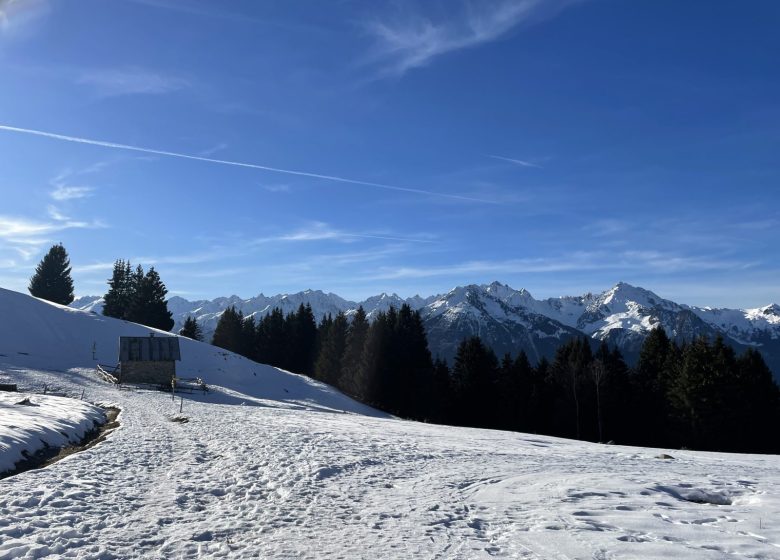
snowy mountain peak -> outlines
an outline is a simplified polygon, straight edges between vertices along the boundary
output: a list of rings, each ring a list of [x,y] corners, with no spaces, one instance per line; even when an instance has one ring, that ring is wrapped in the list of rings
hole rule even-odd
[[[623,282],[618,282],[613,288],[604,293],[601,303],[606,304],[615,304],[619,303],[623,304],[631,302],[647,307],[656,305],[667,302],[651,291]]]

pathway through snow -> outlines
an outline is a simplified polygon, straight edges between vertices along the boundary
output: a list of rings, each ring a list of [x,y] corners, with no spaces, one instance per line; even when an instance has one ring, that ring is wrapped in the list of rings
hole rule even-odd
[[[675,460],[657,460],[658,450],[589,444],[541,436],[439,426],[316,410],[217,393],[184,401],[185,424],[171,421],[180,406],[163,393],[120,391],[95,379],[89,369],[64,374],[7,369],[6,374],[23,385],[55,385],[78,396],[85,387],[89,400],[116,403],[122,410],[120,427],[104,442],[42,470],[31,471],[0,481],[0,559],[56,557],[109,558],[142,557],[451,558],[716,558],[733,557],[780,558],[780,457],[672,451]]]

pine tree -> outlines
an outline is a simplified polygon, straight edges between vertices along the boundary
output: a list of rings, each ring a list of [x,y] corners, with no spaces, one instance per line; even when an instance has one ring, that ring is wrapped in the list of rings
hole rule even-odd
[[[264,363],[277,367],[284,368],[287,354],[287,346],[289,338],[287,330],[287,324],[281,309],[275,307],[269,314],[264,317],[257,326],[256,352],[258,361]]]
[[[132,302],[127,315],[127,320],[151,327],[166,331],[170,331],[174,324],[171,312],[167,309],[167,302],[165,298],[167,290],[159,275],[152,266],[144,276],[140,264],[133,276],[133,286],[134,290]]]
[[[364,309],[360,305],[353,317],[348,329],[345,349],[342,361],[342,388],[350,395],[357,397],[361,394],[361,388],[358,386],[361,378],[361,360],[369,328],[369,324]]]
[[[243,346],[243,324],[244,320],[242,311],[237,311],[234,306],[229,307],[221,314],[212,339],[211,344],[233,352],[240,353]]]
[[[497,395],[498,361],[493,351],[483,343],[479,337],[475,336],[462,341],[457,350],[452,375],[456,406],[455,419],[467,426],[488,427],[495,425],[495,402]]]
[[[331,319],[324,338],[322,341],[322,346],[315,364],[315,377],[324,382],[337,387],[341,385],[342,361],[343,356],[346,345],[348,323],[344,314],[340,312],[335,319]]]
[[[179,331],[179,335],[187,337],[194,340],[203,341],[202,330],[200,326],[194,317],[188,316],[185,320],[182,327]]]
[[[143,268],[139,263],[134,270],[127,275],[128,297],[128,302],[124,318],[129,321],[141,324],[146,324],[147,318],[147,313],[145,307],[147,302],[144,298],[149,294],[141,294],[142,286],[144,281],[145,275]]]
[[[109,289],[104,298],[103,315],[121,319],[126,319],[133,297],[132,274],[131,265],[129,261],[120,260],[115,261],[113,271],[112,278],[108,281]]]
[[[34,275],[30,278],[29,292],[35,297],[63,305],[69,305],[74,299],[74,291],[69,258],[67,252],[61,243],[52,247],[37,266]]]

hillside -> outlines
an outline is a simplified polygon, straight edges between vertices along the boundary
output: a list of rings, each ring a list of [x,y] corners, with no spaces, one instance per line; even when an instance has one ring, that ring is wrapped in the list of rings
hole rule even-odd
[[[144,327],[72,310],[4,290],[0,292],[1,378],[33,391],[44,387],[120,408],[119,426],[105,441],[43,469],[29,471],[0,481],[0,558],[233,557],[309,558],[359,557],[534,558],[673,558],[775,557],[780,538],[780,459],[776,456],[736,455],[670,450],[664,459],[659,450],[585,443],[544,436],[421,424],[389,418],[350,400],[326,386],[182,339],[183,369],[222,387],[207,395],[185,395],[174,402],[163,392],[119,389],[98,379],[92,367],[91,346],[96,341],[100,360],[111,361],[118,334],[144,334]]]
[[[0,368],[5,362],[24,369],[65,371],[74,368],[94,368],[97,363],[112,365],[118,362],[118,341],[120,336],[145,336],[152,332],[159,336],[176,336],[167,333],[132,323],[49,303],[23,294],[0,288]],[[252,398],[297,406],[313,406],[365,414],[379,414],[374,410],[355,401],[326,385],[305,377],[260,364],[210,345],[180,336],[182,361],[177,363],[177,374],[183,377],[200,377],[209,385],[228,387]]]
[[[2,356],[0,377],[33,390],[47,387],[94,402],[109,403],[120,408],[119,427],[103,442],[44,469],[30,471],[0,481],[0,558],[119,557],[424,558],[647,558],[718,559],[726,557],[776,558],[780,532],[780,459],[776,456],[735,455],[672,450],[663,459],[660,450],[593,444],[543,436],[422,424],[389,418],[353,402],[323,385],[241,359],[194,342],[182,341],[183,369],[201,372],[209,382],[224,385],[209,395],[193,395],[174,402],[163,392],[119,389],[98,379],[92,370],[91,345],[96,341],[101,361],[114,357],[116,336],[146,332],[142,327],[44,303],[24,295],[2,290],[0,297]],[[182,414],[187,422],[170,421]]]

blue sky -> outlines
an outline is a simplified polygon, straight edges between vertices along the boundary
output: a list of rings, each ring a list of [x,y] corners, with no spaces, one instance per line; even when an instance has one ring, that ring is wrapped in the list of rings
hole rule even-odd
[[[462,284],[501,281],[543,297],[601,291],[621,280],[646,287],[677,301],[699,305],[753,307],[780,300],[780,156],[779,4],[772,0],[752,2],[580,0],[329,2],[215,2],[192,0],[0,0],[0,286],[23,291],[36,263],[54,241],[64,243],[71,256],[78,295],[102,293],[115,258],[156,266],[171,293],[192,299],[322,289],[356,300],[382,291],[428,295]]]

